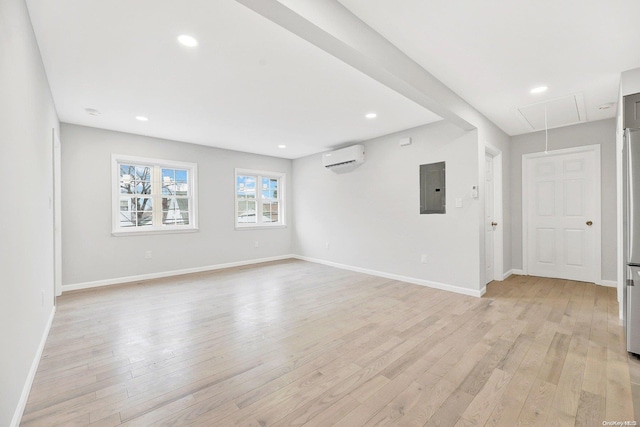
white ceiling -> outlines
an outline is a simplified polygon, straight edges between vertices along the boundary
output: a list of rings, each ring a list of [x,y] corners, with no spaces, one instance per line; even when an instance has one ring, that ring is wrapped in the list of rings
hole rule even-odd
[[[440,120],[436,115],[266,19],[233,0],[192,0],[188,2],[148,0],[59,0],[27,0],[29,9],[60,120],[64,122],[288,158],[297,158],[351,142],[360,141]],[[195,36],[201,44],[196,48],[183,48],[175,39],[183,32]],[[99,116],[88,115],[85,107],[101,111]],[[365,118],[367,112],[376,112],[378,117],[372,121]],[[147,116],[150,120],[144,123],[134,120],[137,115]],[[285,144],[287,149],[278,149],[278,144]]]
[[[439,120],[438,116],[233,0],[191,0],[187,2],[148,0],[57,0],[27,0],[60,120],[66,122],[262,154],[295,158]],[[640,0],[530,0],[455,0],[339,0],[342,4],[512,136],[530,131],[517,109],[577,93],[584,98],[586,121],[615,116],[615,109],[597,110],[598,105],[616,101],[620,72],[640,66],[640,21]],[[195,36],[201,44],[196,48],[183,48],[175,40],[183,32]],[[542,83],[550,88],[543,94],[531,95],[528,90]],[[363,118],[370,110],[379,114],[375,121]],[[100,116],[88,115],[85,108],[100,110]],[[145,124],[134,119],[140,114],[150,118]]]
[[[636,0],[454,0],[403,0],[399,1],[377,0],[339,0],[344,6],[440,80],[511,136],[531,131],[518,117],[517,108],[577,93],[583,93],[587,122],[615,116],[615,107],[608,110],[597,110],[599,105],[617,101],[620,73],[640,66],[640,1]],[[549,86],[548,92],[532,96],[528,90],[541,85]]]

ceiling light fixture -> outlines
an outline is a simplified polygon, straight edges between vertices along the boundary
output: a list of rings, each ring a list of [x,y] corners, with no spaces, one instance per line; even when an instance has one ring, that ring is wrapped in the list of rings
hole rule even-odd
[[[281,144],[277,146],[279,147],[277,148],[283,149],[287,147],[286,145],[282,144]]]
[[[187,35],[179,35],[177,39],[180,44],[187,47],[194,47],[198,46],[198,42],[194,37]]]
[[[135,116],[136,120],[140,121],[145,122],[149,120],[147,117],[143,116]]]
[[[85,108],[86,113],[93,116],[97,116],[101,114],[98,110],[91,108]]]
[[[368,119],[373,119],[377,117],[377,114],[375,113],[368,113],[364,116]]]
[[[541,93],[547,91],[548,87],[546,86],[541,86],[531,89],[530,92],[532,94],[536,94]]]

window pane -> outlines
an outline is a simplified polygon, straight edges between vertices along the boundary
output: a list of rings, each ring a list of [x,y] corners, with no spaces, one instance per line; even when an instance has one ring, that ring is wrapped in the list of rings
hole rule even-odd
[[[278,222],[279,218],[279,208],[277,202],[266,202],[262,204],[263,210],[262,221],[269,223],[274,222]]]
[[[147,181],[135,181],[135,190],[136,194],[151,194],[151,183]]]
[[[120,186],[120,193],[123,194],[133,194],[134,190],[134,182],[132,181],[121,181]]]
[[[238,201],[238,217],[237,219],[238,223],[257,223],[256,212],[256,201]]]
[[[135,208],[133,204],[133,200],[134,199],[126,197],[128,198],[121,198],[120,203],[120,211],[126,212],[129,211],[135,210]]]
[[[119,223],[120,227],[136,227],[136,222],[135,203],[133,198],[123,198],[120,200]]]
[[[151,167],[147,166],[136,166],[135,171],[135,179],[141,181],[150,181],[151,179]]]
[[[128,174],[131,180],[132,178],[135,173],[135,166],[122,164],[120,166],[120,172],[119,174],[121,178],[127,176]]]
[[[172,197],[170,198],[162,198],[163,216],[163,224],[180,225],[189,224],[188,215],[189,199],[183,199]]]
[[[136,198],[136,211],[142,212],[145,211],[151,211],[152,209],[152,199],[150,198]]]
[[[152,214],[153,213],[149,212],[144,211],[146,212],[138,212],[136,213],[137,217],[137,224],[139,227],[142,226],[148,226],[152,225]]]
[[[188,187],[188,183],[184,182],[177,182],[176,185],[175,194],[179,196],[187,196],[189,188]]]
[[[134,186],[135,166],[127,165],[120,165],[119,169],[120,179],[120,194],[133,194],[134,190]]]
[[[240,198],[248,198],[253,199],[256,195],[256,176],[237,176],[237,193]]]
[[[162,182],[165,183],[175,182],[175,170],[173,169],[167,169],[163,168],[162,171]]]
[[[270,178],[262,178],[262,198],[270,198],[272,199],[277,198],[278,179]]]
[[[177,198],[177,201],[179,209],[184,212],[188,212],[189,210],[189,199],[183,198]]]
[[[175,171],[175,181],[179,183],[186,183],[188,180],[188,174],[187,170],[183,170],[177,169]]]
[[[176,185],[172,183],[168,183],[164,182],[163,184],[162,191],[162,195],[165,196],[175,195],[176,193]]]

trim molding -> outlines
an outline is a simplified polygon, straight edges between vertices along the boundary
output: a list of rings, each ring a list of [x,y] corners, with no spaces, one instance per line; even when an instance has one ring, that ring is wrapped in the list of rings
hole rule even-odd
[[[294,258],[293,254],[283,255],[228,263],[168,271],[131,276],[71,284],[62,286],[62,292],[65,292],[84,289],[127,283],[186,274],[203,272],[255,264]]]
[[[596,283],[599,285],[607,287],[617,288],[617,282],[613,280],[601,280],[600,283]]]
[[[53,305],[52,310],[42,335],[40,343],[35,355],[33,361],[23,388],[22,393],[10,425],[12,427],[18,427],[21,421],[31,389],[45,345],[54,317],[57,308]]]
[[[468,289],[457,286],[435,282],[389,273],[343,264],[325,260],[298,255],[292,255],[293,258],[305,261],[317,263],[343,269],[386,278],[443,290],[465,295],[477,297],[480,297],[486,293],[486,286],[479,290]]]

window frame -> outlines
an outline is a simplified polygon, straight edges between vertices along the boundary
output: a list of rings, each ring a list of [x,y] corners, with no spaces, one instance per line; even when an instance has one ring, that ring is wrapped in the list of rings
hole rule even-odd
[[[234,172],[234,222],[236,230],[272,228],[282,228],[286,227],[286,173],[280,172],[266,171],[240,168],[236,168]],[[238,222],[238,216],[239,212],[238,207],[238,176],[252,176],[256,178],[256,218],[258,222],[254,223],[242,223]],[[262,214],[263,210],[262,197],[261,182],[263,178],[278,179],[278,196],[275,200],[277,201],[279,207],[278,214],[278,222],[262,222]],[[258,190],[261,194],[258,198]]]
[[[194,232],[198,231],[198,218],[197,163],[186,162],[127,155],[112,154],[111,158],[112,170],[111,184],[112,188],[112,196],[111,213],[112,217],[111,234],[115,236],[148,235],[157,234]],[[120,205],[121,201],[120,184],[120,164],[127,164],[151,167],[151,185],[152,191],[149,196],[152,201],[152,225],[143,227],[120,227]],[[162,225],[162,208],[155,208],[162,205],[162,168],[171,169],[180,169],[187,170],[188,197],[189,203],[189,225]]]

